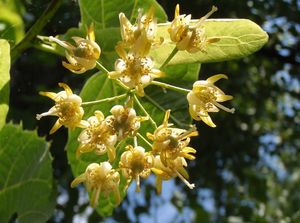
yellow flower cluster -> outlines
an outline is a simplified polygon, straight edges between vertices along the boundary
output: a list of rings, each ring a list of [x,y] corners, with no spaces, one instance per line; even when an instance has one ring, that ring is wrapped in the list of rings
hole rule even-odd
[[[140,102],[137,96],[145,96],[144,88],[152,83],[160,83],[164,86],[186,93],[189,106],[189,112],[192,118],[203,122],[212,127],[216,126],[209,115],[210,112],[217,112],[221,109],[233,113],[235,109],[229,109],[219,103],[232,99],[231,95],[227,95],[213,84],[220,79],[227,79],[227,75],[221,74],[215,75],[205,80],[196,81],[191,91],[152,80],[162,77],[165,73],[155,68],[155,63],[149,55],[151,48],[162,44],[164,39],[156,37],[157,22],[154,16],[154,7],[151,7],[145,14],[139,9],[136,22],[132,25],[123,12],[119,14],[121,34],[122,40],[116,45],[116,51],[120,58],[115,61],[115,70],[107,73],[108,77],[117,81],[127,91],[124,95],[127,99],[124,105],[114,105],[106,117],[101,110],[96,110],[93,115],[84,120],[84,111],[82,106],[87,105],[91,102],[82,102],[81,96],[75,95],[67,84],[58,83],[65,90],[58,93],[50,92],[40,92],[41,95],[51,98],[56,104],[47,111],[36,116],[38,120],[45,116],[57,116],[58,119],[50,131],[50,135],[63,126],[72,129],[76,127],[83,128],[78,137],[79,146],[76,151],[76,158],[79,159],[87,153],[94,153],[103,162],[90,164],[86,167],[85,172],[76,177],[70,185],[74,187],[83,182],[91,196],[90,202],[92,207],[96,207],[101,196],[108,198],[112,193],[117,206],[121,201],[120,181],[126,179],[125,191],[132,181],[136,181],[136,191],[140,191],[141,178],[147,178],[153,172],[156,176],[156,191],[161,194],[163,181],[178,177],[192,190],[195,185],[188,182],[189,175],[186,169],[188,160],[194,160],[196,150],[189,146],[191,138],[198,135],[195,125],[188,130],[174,127],[169,121],[171,114],[171,110],[166,111],[162,124],[158,126]],[[175,10],[175,17],[169,27],[170,40],[174,42],[177,50],[185,50],[191,53],[204,52],[208,44],[220,40],[216,38],[206,38],[203,22],[218,9],[214,6],[211,11],[194,24],[191,23],[191,15],[179,15],[179,4]],[[102,51],[95,41],[93,26],[89,27],[86,38],[74,37],[75,46],[69,43],[50,36],[50,41],[58,44],[66,49],[66,57],[69,63],[63,61],[63,66],[75,73],[82,73],[95,67]],[[146,134],[148,140],[140,132],[141,122],[150,121],[155,127],[154,131]],[[92,102],[94,104],[103,103],[121,98],[120,95],[115,97]],[[138,137],[147,144],[148,148],[138,145]],[[134,108],[133,98],[139,107],[138,111]],[[142,110],[146,116],[140,116],[136,113]]]
[[[115,71],[109,72],[108,75],[111,79],[118,79],[126,86],[131,89],[135,89],[137,94],[140,96],[144,96],[144,88],[150,84],[153,79],[164,76],[164,73],[158,69],[155,69],[153,59],[148,55],[152,46],[158,45],[162,43],[163,39],[157,40],[155,39],[156,31],[156,20],[154,17],[154,8],[152,8],[144,15],[142,15],[142,11],[140,10],[135,24],[133,26],[123,13],[119,14],[122,41],[117,45],[116,50],[120,58],[115,63]],[[129,52],[125,52],[127,48]]]

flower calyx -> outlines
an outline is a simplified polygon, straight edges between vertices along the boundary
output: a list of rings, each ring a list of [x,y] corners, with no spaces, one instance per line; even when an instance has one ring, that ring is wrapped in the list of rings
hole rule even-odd
[[[205,123],[211,127],[216,127],[208,113],[211,112],[217,112],[221,109],[227,112],[234,113],[235,109],[233,108],[229,109],[218,102],[224,102],[232,99],[233,97],[231,95],[227,95],[220,89],[213,84],[220,79],[225,78],[223,79],[228,79],[227,75],[222,74],[218,74],[211,77],[204,81],[205,80],[196,81],[193,85],[193,89],[187,94],[187,98],[189,105],[189,111],[192,118],[198,121],[202,120]]]
[[[140,190],[140,177],[145,178],[149,176],[151,172],[151,168],[153,167],[154,159],[153,154],[152,156],[150,152],[145,152],[145,150],[143,147],[139,146],[134,147],[130,145],[128,145],[127,147],[126,145],[126,150],[121,156],[120,163],[119,161],[119,166],[122,171],[124,177],[128,179],[128,183],[132,180],[136,180],[136,191],[139,192]]]
[[[63,83],[59,83],[59,86],[65,90],[58,93],[50,92],[39,92],[41,96],[46,96],[55,101],[55,105],[48,110],[50,111],[35,115],[37,120],[39,120],[45,116],[58,116],[58,119],[50,131],[50,134],[52,134],[58,130],[62,125],[68,128],[73,129],[77,127],[85,128],[88,123],[82,119],[84,112],[83,108],[81,106],[82,100],[79,95],[73,94],[71,89],[68,85]]]
[[[100,111],[95,111],[94,116],[92,116],[87,119],[88,125],[79,135],[78,140],[80,143],[79,147],[77,148],[76,155],[78,159],[82,153],[92,152],[92,151],[99,155],[107,154],[110,161],[114,161],[116,154],[115,150],[115,145],[117,141],[117,136],[112,128],[108,125],[102,112]]]
[[[74,179],[71,184],[71,187],[75,187],[81,183],[85,183],[87,190],[91,192],[91,196],[90,203],[92,207],[96,207],[98,205],[100,193],[103,193],[104,197],[108,197],[110,193],[113,193],[117,206],[121,200],[119,190],[120,176],[118,172],[114,170],[109,162],[103,162],[99,164],[97,163],[92,163],[88,165],[85,172]]]
[[[78,37],[72,37],[75,43],[75,46],[65,41],[60,40],[57,38],[50,36],[49,40],[56,43],[65,49],[66,58],[68,61],[68,63],[64,61],[62,63],[65,68],[69,69],[72,73],[80,74],[92,69],[96,66],[96,63],[100,56],[101,50],[99,46],[95,41],[94,28],[92,24],[88,29],[86,38]]]
[[[199,51],[204,52],[208,44],[216,42],[220,40],[219,38],[207,38],[203,24],[207,18],[211,15],[216,11],[217,11],[217,7],[213,6],[210,12],[209,12],[204,16],[199,19],[195,24],[191,25],[191,15],[180,15],[179,10],[179,4],[177,4],[175,10],[175,15],[170,27],[168,31],[170,35],[170,39],[176,44],[178,50],[185,50],[191,53],[195,53]]]

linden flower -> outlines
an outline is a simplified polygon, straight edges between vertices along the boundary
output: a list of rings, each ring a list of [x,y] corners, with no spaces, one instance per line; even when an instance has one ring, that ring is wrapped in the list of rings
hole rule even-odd
[[[91,116],[87,121],[89,123],[86,129],[81,132],[78,138],[80,144],[76,152],[77,158],[83,153],[91,152],[94,151],[97,155],[101,155],[107,153],[110,161],[114,160],[116,155],[114,146],[117,141],[117,137],[112,128],[106,124],[103,113],[100,111],[95,111],[95,116]]]
[[[194,126],[191,130],[180,129],[178,128],[171,128],[172,124],[169,124],[168,121],[170,114],[170,110],[167,110],[164,119],[163,123],[155,130],[154,134],[147,133],[147,137],[153,141],[152,152],[155,154],[160,154],[161,161],[165,166],[169,167],[170,163],[174,163],[172,162],[179,157],[183,157],[191,160],[195,159],[194,155],[189,153],[196,153],[196,150],[190,147],[187,147],[190,141],[190,137],[199,135]]]
[[[127,136],[131,136],[131,137],[135,136],[135,135],[137,131],[140,127],[140,122],[144,121],[149,119],[146,117],[136,116],[136,112],[133,108],[125,106],[125,107],[121,105],[114,105],[110,111],[112,115],[107,117],[106,119],[106,123],[113,128],[116,133],[118,136],[118,140],[122,140],[123,139]]]
[[[115,64],[115,71],[109,72],[108,74],[109,78],[114,79],[118,79],[126,86],[131,89],[135,89],[139,96],[144,96],[144,88],[149,85],[154,78],[158,78],[163,76],[165,74],[161,71],[152,67],[154,67],[154,63],[151,57],[143,56],[138,56],[145,53],[137,53],[138,49],[133,52],[126,53],[122,47],[117,47],[116,49],[121,59],[118,59]],[[135,43],[138,44],[140,43]]]
[[[188,93],[187,98],[189,105],[189,111],[193,119],[200,121],[201,120],[211,127],[216,127],[216,125],[212,122],[211,118],[207,112],[217,112],[221,109],[227,112],[234,113],[235,109],[233,108],[230,109],[220,104],[219,102],[223,102],[229,100],[233,98],[231,95],[227,95],[220,89],[213,84],[220,79],[225,78],[223,79],[228,79],[227,75],[221,74],[212,76],[205,81],[201,80],[202,81],[196,81],[193,85],[193,90]]]
[[[82,99],[77,95],[73,93],[69,86],[63,83],[59,83],[60,88],[61,86],[65,90],[58,93],[50,92],[40,92],[40,95],[48,97],[55,101],[55,106],[51,107],[49,111],[41,114],[36,114],[36,119],[39,120],[45,116],[58,116],[59,118],[54,125],[50,131],[50,135],[57,131],[60,127],[64,125],[64,126],[72,129],[78,127],[84,128],[87,126],[87,122],[82,119],[84,112],[83,108],[81,107]]]
[[[151,167],[153,166],[154,158],[150,153],[146,152],[144,148],[139,146],[133,148],[130,144],[126,147],[127,151],[126,151],[122,154],[119,166],[122,170],[122,172],[125,178],[129,179],[129,183],[132,179],[136,180],[136,191],[139,192],[140,190],[140,177],[145,178],[146,178],[150,175],[151,171]]]
[[[96,207],[98,203],[99,199],[100,193],[103,193],[105,197],[108,197],[110,193],[113,193],[117,206],[121,200],[118,187],[120,182],[120,178],[119,173],[115,171],[112,167],[109,162],[103,162],[99,164],[95,163],[89,164],[85,172],[77,177],[72,181],[71,185],[72,189],[82,182],[86,184],[87,190],[91,192],[91,196],[90,203],[92,207]]]
[[[69,63],[63,61],[62,63],[64,67],[68,69],[74,73],[80,74],[85,72],[88,70],[93,69],[96,65],[96,60],[100,57],[101,51],[100,47],[95,41],[95,36],[93,26],[89,27],[86,39],[79,37],[72,37],[72,38],[76,44],[75,46],[65,41],[62,41],[54,37],[50,36],[49,40],[58,44],[67,50],[65,51],[66,57]]]
[[[174,18],[168,31],[170,35],[170,39],[175,42],[178,50],[186,50],[191,53],[194,53],[200,51],[204,52],[206,48],[207,44],[219,41],[219,38],[207,38],[205,34],[205,30],[203,26],[204,21],[218,9],[214,5],[211,11],[197,21],[195,25],[190,25],[191,19],[191,15],[184,15],[186,14],[180,15],[179,12],[179,6],[177,3],[175,10],[175,14]]]
[[[121,32],[122,41],[121,45],[125,46],[126,47],[130,47],[134,45],[136,41],[140,38],[141,35],[144,35],[145,39],[145,40],[150,46],[162,43],[163,39],[161,37],[160,40],[155,40],[155,36],[157,27],[157,21],[155,17],[154,19],[154,7],[151,7],[147,13],[143,15],[142,13],[143,13],[142,9],[138,9],[138,16],[134,25],[132,25],[125,15],[124,13],[120,13],[119,16]]]
[[[182,157],[178,157],[170,162],[168,167],[167,167],[161,162],[161,158],[157,155],[154,159],[154,165],[151,169],[156,175],[156,185],[157,193],[160,194],[162,189],[162,183],[163,179],[165,181],[170,179],[174,177],[178,177],[191,189],[192,189],[196,186],[194,184],[190,184],[187,179],[189,178],[187,171],[183,168],[187,166],[187,164],[184,158]]]

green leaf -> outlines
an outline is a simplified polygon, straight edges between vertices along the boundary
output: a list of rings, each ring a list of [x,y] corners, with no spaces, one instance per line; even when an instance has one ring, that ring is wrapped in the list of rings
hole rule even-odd
[[[23,21],[20,15],[16,12],[11,9],[9,9],[13,7],[10,5],[5,5],[4,3],[0,2],[0,38],[3,38],[9,40],[12,45],[13,45],[20,41],[24,36],[24,26]]]
[[[257,51],[267,42],[268,36],[266,32],[261,29],[258,25],[251,21],[246,19],[210,19],[203,23],[207,37],[213,37],[220,38],[220,41],[208,45],[205,52],[199,52],[191,54],[185,51],[179,51],[170,62],[169,65],[175,64],[192,63],[198,62],[203,63],[226,61],[245,57]],[[164,43],[152,51],[151,54],[154,58],[159,67],[164,62],[175,47],[175,45],[171,41],[167,30],[170,24],[169,22],[164,24],[159,24],[158,32],[157,35],[164,37]]]
[[[92,22],[95,24],[96,29],[103,29],[108,27],[112,28],[113,27],[119,27],[119,13],[122,12],[132,21],[137,15],[138,8],[142,7],[145,11],[152,6],[156,8],[155,14],[159,22],[166,22],[167,18],[166,14],[161,6],[154,0],[125,0],[127,1],[121,0],[92,0],[94,1],[86,0],[80,0],[81,22],[84,27],[88,27]]]
[[[0,130],[4,125],[6,120],[6,116],[9,108],[9,88],[10,72],[9,74],[10,66],[10,47],[7,41],[5,40],[0,40]]]
[[[52,159],[49,152],[49,144],[43,139],[38,137],[35,132],[22,130],[21,126],[17,126],[10,124],[6,124],[0,132],[0,218],[0,222],[8,222],[14,215],[18,222],[26,223],[39,222],[45,222],[53,213],[55,202],[55,198],[53,195],[53,188],[52,167],[51,165]]]

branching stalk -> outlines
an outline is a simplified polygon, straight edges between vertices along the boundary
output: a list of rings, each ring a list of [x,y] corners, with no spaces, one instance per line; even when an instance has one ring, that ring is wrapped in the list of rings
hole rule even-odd
[[[155,129],[157,128],[157,124],[156,123],[149,114],[140,102],[136,95],[134,93],[133,95],[134,99],[136,103],[137,103],[140,108],[145,114],[146,115],[148,116],[151,123],[155,128]]]
[[[89,106],[98,104],[106,102],[110,102],[112,101],[121,99],[126,97],[129,94],[126,94],[128,93],[124,94],[108,98],[98,100],[86,102],[84,102],[80,105],[85,106]]]
[[[177,47],[175,47],[171,53],[161,66],[159,69],[161,70],[162,69],[166,66],[177,53],[178,51]]]
[[[157,81],[152,81],[151,84],[159,86],[163,88],[169,89],[174,91],[178,91],[177,92],[186,94],[190,92],[190,90],[188,89],[183,88],[175,86],[165,83]]]

